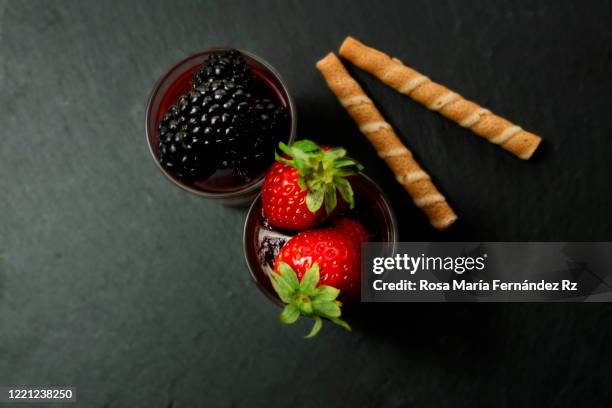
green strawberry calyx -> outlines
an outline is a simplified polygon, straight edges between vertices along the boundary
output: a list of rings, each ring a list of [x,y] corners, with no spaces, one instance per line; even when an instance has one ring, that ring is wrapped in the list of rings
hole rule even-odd
[[[339,192],[344,201],[348,203],[350,208],[354,208],[354,200],[353,191],[350,184],[346,177],[354,175],[364,168],[355,160],[346,156],[347,152],[344,148],[337,147],[328,149],[324,149],[312,141],[304,139],[294,142],[290,147],[283,143],[279,143],[279,148],[287,157],[275,154],[276,160],[284,164],[295,168],[299,171],[298,184],[302,190],[307,190],[306,204],[310,212],[315,213],[324,205],[327,214],[331,213],[337,205],[337,192]]]
[[[349,324],[341,319],[341,302],[337,300],[340,290],[328,285],[318,285],[320,280],[319,267],[316,262],[305,273],[300,282],[295,271],[287,264],[280,261],[278,273],[268,266],[268,275],[273,287],[281,300],[286,305],[280,315],[280,321],[285,324],[294,324],[301,315],[314,319],[314,325],[305,338],[312,338],[321,330],[323,317],[351,332]]]

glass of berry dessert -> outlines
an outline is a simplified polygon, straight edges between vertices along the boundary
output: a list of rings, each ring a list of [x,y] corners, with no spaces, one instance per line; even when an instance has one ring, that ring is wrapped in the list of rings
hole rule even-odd
[[[231,48],[213,48],[191,56],[177,63],[158,81],[153,90],[147,107],[145,128],[149,148],[159,168],[172,182],[186,190],[208,198],[219,199],[228,204],[240,204],[249,202],[257,193],[266,170],[274,160],[274,150],[279,141],[291,143],[295,137],[296,125],[296,108],[285,82],[274,68],[258,56]]]
[[[320,329],[322,317],[348,329],[347,323],[341,320],[340,306],[358,303],[360,296],[361,243],[370,241],[387,243],[383,256],[390,256],[394,253],[398,235],[398,226],[392,209],[387,199],[375,182],[361,172],[362,166],[347,156],[344,149],[319,146],[310,141],[300,140],[291,146],[279,145],[283,153],[266,173],[261,193],[252,203],[245,222],[243,242],[246,261],[252,277],[259,288],[271,301],[284,306],[281,321],[292,324],[301,314],[315,319],[312,335]]]

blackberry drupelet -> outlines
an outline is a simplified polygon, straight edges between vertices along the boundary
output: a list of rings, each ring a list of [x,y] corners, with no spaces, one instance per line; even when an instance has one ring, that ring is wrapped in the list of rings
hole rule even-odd
[[[232,80],[234,83],[249,86],[253,78],[251,70],[241,53],[237,50],[231,49],[231,50],[215,53],[209,56],[200,69],[193,75],[192,79],[193,87],[196,88],[206,83],[218,80]]]
[[[181,178],[203,180],[209,177],[218,168],[232,167],[231,157],[226,153],[245,137],[242,136],[248,132],[251,118],[251,97],[244,87],[229,80],[220,80],[206,83],[182,96],[175,106],[171,107],[159,123],[160,138],[158,144],[160,151],[160,164]]]

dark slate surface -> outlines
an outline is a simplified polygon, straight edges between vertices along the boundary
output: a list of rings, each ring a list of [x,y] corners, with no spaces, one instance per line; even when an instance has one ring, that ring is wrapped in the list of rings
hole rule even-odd
[[[612,12],[610,2],[460,1],[314,1],[225,2],[0,1],[0,250],[4,259],[0,267],[0,384],[71,384],[78,387],[79,407],[291,406],[469,407],[478,406],[610,406],[612,307],[598,304],[415,305],[373,306],[354,319],[352,335],[327,326],[314,342],[300,338],[307,326],[283,327],[275,320],[278,310],[253,287],[242,259],[241,234],[246,210],[221,206],[176,189],[157,171],[144,143],[143,122],[146,98],[155,80],[178,59],[214,44],[230,44],[266,57],[286,77],[299,107],[299,134],[329,143],[346,145],[388,193],[399,216],[403,240],[610,240],[612,125],[609,99],[612,89]],[[366,74],[352,70],[452,203],[462,219],[451,233],[434,233],[363,139],[313,67],[316,60],[337,47],[347,33],[393,54],[435,79],[543,136],[547,140],[535,161],[525,163],[379,84]]]

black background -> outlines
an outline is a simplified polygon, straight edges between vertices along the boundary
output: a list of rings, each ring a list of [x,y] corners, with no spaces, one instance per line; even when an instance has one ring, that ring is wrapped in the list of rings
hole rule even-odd
[[[605,304],[441,304],[375,305],[352,317],[353,334],[327,326],[316,340],[302,340],[308,322],[285,328],[276,320],[279,312],[252,284],[242,258],[241,235],[246,210],[226,207],[189,194],[171,185],[156,169],[144,141],[145,102],[154,83],[176,60],[213,45],[233,45],[264,57],[284,75],[299,107],[299,136],[347,147],[388,194],[400,221],[402,240],[571,241],[610,240],[612,124],[609,99],[612,89],[612,6],[608,1],[271,1],[267,2],[109,1],[0,1],[0,254],[0,384],[49,384],[78,386],[79,407],[305,406],[461,407],[484,406],[611,406],[612,308]],[[350,69],[417,157],[461,217],[453,231],[435,233],[330,93],[313,64],[350,34],[397,57],[435,79],[546,139],[532,161],[524,162],[398,94],[362,72]]]

